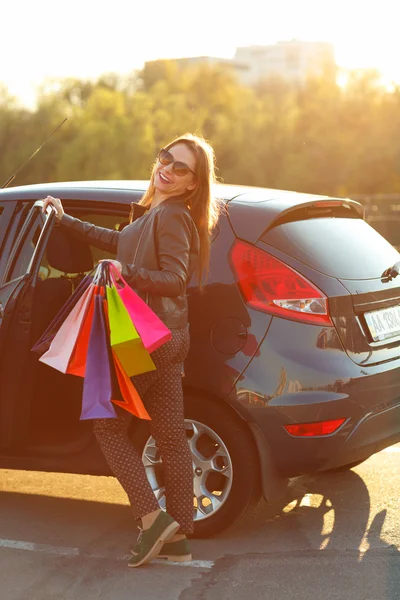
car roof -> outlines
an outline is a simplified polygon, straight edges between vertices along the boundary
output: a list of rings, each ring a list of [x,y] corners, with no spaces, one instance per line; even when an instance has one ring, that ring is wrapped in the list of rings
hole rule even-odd
[[[239,185],[231,185],[219,183],[213,187],[213,195],[229,206],[229,214],[230,222],[237,236],[250,241],[258,239],[267,228],[281,215],[297,208],[331,198],[324,196],[291,191]],[[0,201],[26,200],[34,201],[50,195],[58,197],[64,202],[70,201],[78,205],[82,202],[103,202],[109,206],[115,204],[119,205],[124,204],[128,205],[133,201],[137,202],[146,190],[149,184],[149,180],[98,180],[96,181],[77,181],[34,184],[7,188],[0,191]],[[356,202],[348,200],[352,205],[358,205],[362,214],[362,207]],[[251,219],[248,211],[251,206]]]
[[[49,194],[65,199],[108,199],[112,201],[124,201],[129,202],[132,198],[132,193],[135,197],[142,194],[147,190],[149,180],[94,180],[92,181],[74,181],[39,183],[20,186],[15,186],[0,190],[0,200],[11,200],[17,197],[21,199],[37,199]],[[285,200],[285,204],[291,197],[296,204],[302,201],[309,201],[313,198],[327,197],[299,193],[292,191],[278,190],[252,186],[236,185],[217,183],[213,188],[214,196],[225,202],[237,201],[249,203],[265,202],[271,200]],[[112,192],[116,192],[114,198]]]

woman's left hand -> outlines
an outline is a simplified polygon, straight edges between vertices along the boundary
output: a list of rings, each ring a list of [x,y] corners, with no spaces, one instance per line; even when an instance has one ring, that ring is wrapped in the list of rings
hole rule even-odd
[[[119,261],[110,259],[103,259],[98,262],[100,263],[107,262],[112,264],[116,269],[117,270],[119,275],[121,274],[122,270],[122,265]]]

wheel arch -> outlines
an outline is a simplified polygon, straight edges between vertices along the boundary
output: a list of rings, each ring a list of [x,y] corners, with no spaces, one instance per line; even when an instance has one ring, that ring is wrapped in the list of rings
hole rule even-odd
[[[263,497],[266,502],[271,503],[282,498],[286,491],[288,483],[288,479],[280,475],[276,468],[274,459],[267,440],[259,427],[255,422],[246,419],[242,411],[237,408],[235,404],[211,392],[190,386],[184,386],[184,395],[186,404],[186,398],[192,395],[198,398],[206,398],[215,402],[226,409],[239,421],[244,424],[251,440],[258,458],[258,468],[260,477],[261,489]]]

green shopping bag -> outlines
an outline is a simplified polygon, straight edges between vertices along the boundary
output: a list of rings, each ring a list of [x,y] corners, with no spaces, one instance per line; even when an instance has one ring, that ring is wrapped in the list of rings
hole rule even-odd
[[[108,314],[110,330],[110,343],[122,366],[129,377],[151,371],[156,370],[156,367],[149,353],[145,348],[141,339],[131,319],[127,310],[114,285],[106,287],[106,293],[108,308]]]

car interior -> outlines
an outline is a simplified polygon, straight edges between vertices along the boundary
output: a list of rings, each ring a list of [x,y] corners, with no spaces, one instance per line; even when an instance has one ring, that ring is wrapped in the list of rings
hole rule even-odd
[[[31,411],[27,435],[27,447],[32,448],[54,448],[80,445],[91,435],[91,421],[79,421],[83,386],[83,378],[62,373],[40,362],[37,354],[29,353],[29,370],[32,392]],[[87,273],[91,271],[101,258],[112,257],[109,253],[93,247],[78,239],[59,227],[55,227],[52,232],[40,265],[39,274],[34,294],[32,311],[31,346],[35,344]],[[76,216],[103,226],[121,229],[127,216],[107,215],[81,215]]]

